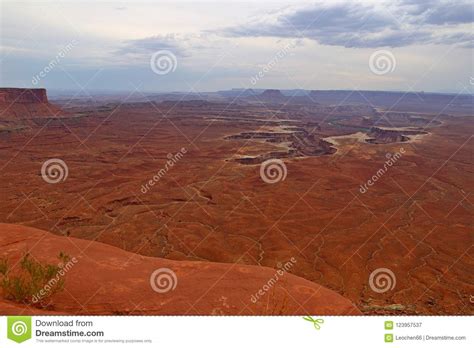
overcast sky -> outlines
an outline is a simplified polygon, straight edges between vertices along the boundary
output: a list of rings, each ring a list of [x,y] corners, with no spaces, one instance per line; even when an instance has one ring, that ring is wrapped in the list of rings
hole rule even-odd
[[[474,88],[473,55],[474,42],[473,25],[473,6],[471,1],[434,1],[426,0],[380,1],[272,2],[266,1],[256,2],[221,1],[217,2],[149,1],[1,1],[0,86],[78,90],[76,89],[125,91],[136,89],[143,91],[211,91],[234,88],[329,89],[351,89],[421,91],[461,93],[472,93]],[[169,61],[160,60],[163,53]]]

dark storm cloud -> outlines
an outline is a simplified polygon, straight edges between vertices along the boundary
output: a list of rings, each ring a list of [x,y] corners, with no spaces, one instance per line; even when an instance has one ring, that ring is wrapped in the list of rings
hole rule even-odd
[[[400,2],[400,6],[402,9],[405,5],[409,13],[416,19],[426,24],[444,25],[445,24],[458,24],[473,23],[473,14],[474,8],[471,2],[458,1],[420,0],[405,0]]]
[[[444,44],[457,44],[461,47],[468,48],[474,48],[474,35],[473,33],[469,33],[461,32],[463,33],[459,33],[447,34],[437,39],[433,39],[433,43]]]
[[[252,23],[248,26],[244,25],[239,27],[226,29],[225,32],[237,36],[275,36],[288,37],[303,36],[311,38],[319,38],[332,36],[338,40],[341,36],[350,35],[355,31],[362,32],[360,33],[377,31],[389,27],[393,27],[397,25],[396,20],[392,17],[375,12],[373,8],[356,4],[337,4],[329,7],[323,5],[297,10],[291,13],[279,14],[276,19],[276,23],[269,24],[261,23]]]
[[[473,11],[474,9],[472,4],[464,4],[458,4],[455,6],[444,8],[439,7],[434,9],[433,11],[427,10],[427,16],[425,20],[426,23],[440,25],[449,24],[472,23],[473,19]]]
[[[326,4],[321,3],[291,11],[286,10],[273,16],[270,20],[266,18],[235,27],[226,28],[220,32],[225,35],[235,37],[266,37],[305,38],[317,41],[321,44],[348,47],[378,47],[385,46],[396,47],[417,44],[450,44],[457,43],[461,46],[466,47],[472,46],[472,35],[465,29],[460,28],[456,34],[443,35],[438,31],[448,26],[453,27],[473,22],[472,14],[474,9],[470,3],[459,1],[426,1],[404,0],[406,1],[379,3],[373,5],[352,2],[348,3]]]

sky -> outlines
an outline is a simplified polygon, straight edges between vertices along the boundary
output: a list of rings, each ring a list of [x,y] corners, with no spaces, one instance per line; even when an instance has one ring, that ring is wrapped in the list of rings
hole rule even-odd
[[[168,92],[172,91],[201,92],[241,88],[313,89],[347,89],[474,93],[474,49],[473,6],[471,1],[415,0],[367,1],[258,1],[249,2],[235,1],[86,1],[77,0],[37,1],[0,0],[0,86],[5,87],[44,87],[51,90]]]

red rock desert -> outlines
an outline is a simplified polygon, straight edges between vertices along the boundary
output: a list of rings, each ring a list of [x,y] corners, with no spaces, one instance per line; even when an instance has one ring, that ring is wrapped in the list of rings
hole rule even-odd
[[[98,1],[92,4],[81,0],[29,2],[1,1],[0,15],[0,315],[250,315],[465,316],[474,314],[474,179],[474,88],[472,24],[472,4],[465,1],[324,1],[313,3],[238,2]]]

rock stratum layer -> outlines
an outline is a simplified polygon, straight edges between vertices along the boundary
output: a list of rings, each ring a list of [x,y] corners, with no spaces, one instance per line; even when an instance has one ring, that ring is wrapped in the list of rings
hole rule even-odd
[[[194,271],[199,264],[213,268],[203,286],[210,286],[210,277],[216,283],[227,269],[230,277],[236,269],[273,270],[294,257],[297,260],[289,272],[348,298],[364,314],[422,315],[471,314],[473,310],[469,295],[473,293],[473,118],[464,114],[465,107],[455,97],[446,110],[456,111],[457,116],[431,113],[426,104],[414,105],[411,101],[397,107],[405,111],[389,111],[365,105],[327,105],[320,94],[319,104],[304,96],[269,103],[247,97],[196,100],[196,94],[183,101],[125,102],[122,96],[56,100],[66,117],[33,117],[28,113],[44,103],[16,103],[8,111],[8,117],[0,117],[0,221],[45,230],[64,238],[65,236],[88,240],[95,246],[98,241],[136,255],[131,259],[150,264],[148,271],[163,264],[163,268],[188,262]],[[152,298],[146,273],[124,277],[127,285],[121,300],[119,294],[123,286],[110,287],[112,305],[98,287],[88,289],[90,271],[68,277],[66,287],[76,282],[80,292],[86,289],[86,295],[102,296],[92,309],[105,311],[155,313],[158,307],[145,307],[135,311],[129,300],[140,303],[137,297],[130,297],[141,285],[143,293]],[[208,307],[195,307],[199,313],[236,313],[233,305],[243,310],[242,313],[301,313],[296,305],[284,311],[284,290],[276,291],[276,304],[256,308],[249,301],[239,302],[263,285],[243,279],[249,291],[229,290],[229,294],[219,293],[222,299],[209,298]],[[374,271],[389,268],[394,273],[393,288],[377,293],[369,282]],[[64,160],[63,180],[53,185],[44,178],[40,170],[51,159]],[[269,184],[260,162],[268,158],[279,158],[285,165],[280,167],[280,182]],[[56,310],[79,310],[75,302],[55,302]],[[97,263],[110,264],[108,257],[99,254],[90,269],[95,271]],[[302,297],[297,290],[287,290],[290,302]],[[180,295],[181,279],[176,290],[168,294]],[[24,251],[24,244],[17,243],[18,253]],[[171,122],[159,122],[161,114]],[[441,97],[437,104],[439,107],[448,96]],[[11,116],[12,108],[18,108],[17,115]],[[175,298],[165,297],[176,307]],[[223,311],[228,304],[234,312]],[[368,180],[379,180],[370,187]],[[147,191],[142,186],[154,183]],[[228,284],[235,284],[236,274]]]
[[[270,287],[268,282],[276,276],[277,270],[266,267],[208,262],[178,261],[143,256],[128,252],[112,246],[97,242],[57,236],[45,231],[20,225],[0,224],[0,255],[7,258],[12,265],[16,264],[27,251],[31,250],[32,257],[43,263],[57,263],[56,256],[62,251],[78,261],[66,273],[64,291],[57,293],[51,298],[50,311],[0,299],[0,315],[27,313],[37,314],[58,313],[81,314],[145,314],[174,315],[178,314],[201,315],[276,315],[317,313],[323,315],[352,314],[360,314],[359,310],[348,300],[331,290],[302,278],[286,273]],[[161,293],[155,292],[149,283],[153,272],[160,269],[168,269],[176,274],[176,278],[169,283],[163,282],[163,289],[170,289]],[[254,303],[251,298],[265,286],[266,292]]]
[[[0,88],[0,103],[48,103],[48,97],[47,99],[46,89],[41,88],[35,89],[11,88]]]
[[[41,88],[36,89],[14,88],[0,88],[0,131],[9,131],[16,130],[23,127],[28,127],[35,123],[40,119],[40,123],[44,123],[47,118],[53,119],[65,115],[62,110],[48,101],[46,90]]]

